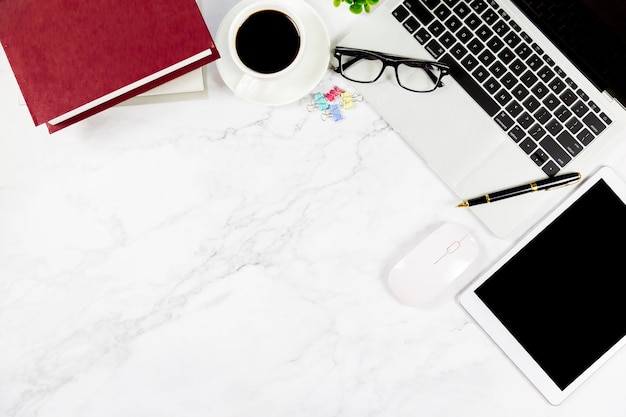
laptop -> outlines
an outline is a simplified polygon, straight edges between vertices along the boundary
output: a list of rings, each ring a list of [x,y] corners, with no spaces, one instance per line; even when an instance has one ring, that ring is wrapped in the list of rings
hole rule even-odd
[[[458,197],[459,201],[559,174],[581,172],[583,177],[601,165],[603,152],[608,152],[607,144],[624,133],[626,122],[626,44],[626,4],[620,0],[569,0],[563,1],[507,0],[384,0],[336,45],[376,51],[412,58],[441,61],[450,65],[450,74],[442,79],[444,86],[428,93],[416,93],[400,88],[390,67],[377,82],[351,84],[395,131],[399,133]],[[470,208],[494,235],[501,237],[525,231],[564,198],[563,192],[552,191],[532,194]]]

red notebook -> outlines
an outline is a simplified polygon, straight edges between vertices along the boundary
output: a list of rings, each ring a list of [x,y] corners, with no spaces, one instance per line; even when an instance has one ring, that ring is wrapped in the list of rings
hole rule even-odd
[[[0,0],[0,39],[35,125],[46,123],[50,132],[56,131],[219,58],[219,54],[195,0]]]

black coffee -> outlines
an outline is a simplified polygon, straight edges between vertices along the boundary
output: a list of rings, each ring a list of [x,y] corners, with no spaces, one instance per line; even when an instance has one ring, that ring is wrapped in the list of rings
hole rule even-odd
[[[254,71],[265,74],[272,74],[287,68],[295,59],[300,48],[300,37],[297,27],[290,17],[283,13],[275,10],[262,10],[250,15],[239,28],[236,37],[236,51],[241,61],[248,67]]]

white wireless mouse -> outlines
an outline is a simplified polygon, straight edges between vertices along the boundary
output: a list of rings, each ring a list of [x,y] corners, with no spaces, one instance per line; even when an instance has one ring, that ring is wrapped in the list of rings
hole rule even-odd
[[[416,307],[425,305],[432,301],[457,279],[471,271],[470,267],[474,265],[479,256],[479,245],[466,227],[456,223],[444,223],[425,238],[393,267],[388,276],[389,287],[392,292],[401,302]]]

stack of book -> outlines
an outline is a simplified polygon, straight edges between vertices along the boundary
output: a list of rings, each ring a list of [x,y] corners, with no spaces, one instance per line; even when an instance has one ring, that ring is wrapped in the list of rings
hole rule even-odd
[[[195,70],[219,58],[214,42],[195,0],[17,0],[0,0],[0,40],[17,81],[25,103],[36,126],[45,123],[51,133],[63,128]]]

